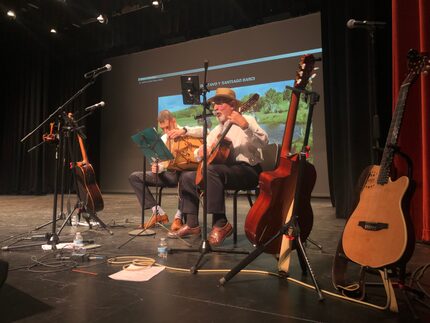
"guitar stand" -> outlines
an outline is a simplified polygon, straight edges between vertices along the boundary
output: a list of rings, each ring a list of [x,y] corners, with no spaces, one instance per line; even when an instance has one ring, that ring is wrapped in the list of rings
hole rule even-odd
[[[304,247],[300,237],[298,226],[291,222],[286,224],[279,230],[277,234],[272,237],[266,242],[259,246],[229,272],[225,276],[219,280],[219,287],[224,285],[262,253],[263,253],[267,246],[282,235],[286,235],[296,242],[296,248],[300,265],[302,270],[303,274],[310,273],[316,291],[321,302],[324,298],[317,282],[316,278],[312,269]],[[288,274],[284,272],[279,272],[283,276],[288,276]]]
[[[316,241],[308,237],[304,243],[305,247],[307,245],[307,241],[308,242],[312,244],[318,248],[322,253],[323,249],[323,246]]]

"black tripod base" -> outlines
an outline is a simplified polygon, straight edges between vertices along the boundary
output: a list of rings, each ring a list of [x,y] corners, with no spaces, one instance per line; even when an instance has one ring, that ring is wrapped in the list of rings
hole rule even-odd
[[[220,253],[240,254],[244,254],[248,255],[249,251],[237,249],[231,249],[215,248],[211,246],[207,240],[201,240],[199,248],[170,248],[168,253],[181,252],[199,252],[200,254],[198,259],[195,265],[190,268],[190,273],[196,274],[201,266],[205,255],[213,252]]]
[[[208,240],[202,240],[199,250],[200,251],[200,255],[195,265],[190,268],[190,272],[194,274],[196,274],[201,266],[201,263],[204,258],[206,254],[214,252],[219,253],[240,254],[249,254],[249,252],[244,250],[228,249],[218,248],[214,248],[209,244]]]
[[[97,213],[88,213],[87,212],[88,216],[83,215],[83,216],[85,220],[88,224],[90,229],[92,229],[91,219],[92,219],[100,225],[100,227],[107,231],[110,235],[113,235],[113,233],[108,227],[96,214]]]

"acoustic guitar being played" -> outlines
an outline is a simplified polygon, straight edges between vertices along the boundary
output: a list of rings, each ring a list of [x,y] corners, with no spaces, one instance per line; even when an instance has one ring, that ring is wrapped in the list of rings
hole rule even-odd
[[[212,146],[207,156],[207,164],[224,164],[228,160],[231,151],[232,143],[226,136],[233,125],[233,123],[229,123],[218,137],[216,142]],[[243,113],[251,109],[253,105],[257,102],[259,98],[259,94],[253,94],[248,100],[237,109],[238,113]],[[203,165],[204,161],[202,159],[198,165],[195,183],[200,186],[203,182]]]

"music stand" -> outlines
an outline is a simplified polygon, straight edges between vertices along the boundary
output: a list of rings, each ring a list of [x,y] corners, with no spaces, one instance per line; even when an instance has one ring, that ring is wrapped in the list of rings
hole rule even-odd
[[[157,163],[174,159],[174,157],[162,140],[155,128],[147,128],[131,136],[132,141],[139,147],[143,155],[143,174],[142,207],[142,214],[141,223],[142,229],[129,232],[133,237],[117,248],[120,248],[132,240],[137,236],[142,236],[153,235],[156,233],[152,230],[148,230],[144,225],[145,211],[145,199],[146,191],[145,193],[146,173],[146,158],[153,162]],[[158,201],[158,166],[157,168],[155,186],[155,200]],[[158,213],[158,207],[156,207],[156,212],[155,216],[157,217]]]
[[[181,81],[181,86],[183,102],[185,104],[194,105],[199,105],[201,104],[200,100],[200,96],[199,79],[197,75],[185,75],[187,76],[182,76],[180,77]]]

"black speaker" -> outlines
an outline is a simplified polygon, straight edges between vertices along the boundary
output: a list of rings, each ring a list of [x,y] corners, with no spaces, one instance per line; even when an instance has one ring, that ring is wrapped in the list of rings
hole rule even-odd
[[[7,262],[0,259],[0,288],[3,285],[6,280],[8,272],[8,264]]]

